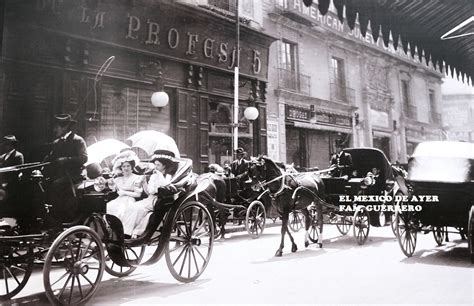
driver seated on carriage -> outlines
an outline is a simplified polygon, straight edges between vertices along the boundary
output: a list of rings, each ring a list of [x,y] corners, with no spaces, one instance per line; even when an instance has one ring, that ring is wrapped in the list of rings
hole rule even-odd
[[[56,138],[52,144],[50,153],[46,155],[43,161],[49,163],[44,170],[45,176],[48,180],[47,196],[48,202],[51,206],[51,210],[52,216],[62,222],[71,221],[77,216],[77,212],[79,208],[78,201],[76,197],[76,190],[79,185],[84,179],[82,172],[84,165],[88,160],[88,156],[86,144],[83,138],[72,131],[72,127],[77,123],[70,114],[61,114],[54,117],[54,124],[53,131]]]
[[[237,178],[238,184],[238,189],[242,190],[246,189],[246,184],[251,183],[251,179],[248,175],[249,165],[249,161],[245,159],[247,152],[241,147],[240,147],[236,149],[235,148],[234,152],[236,159],[231,163],[230,168],[230,174]]]
[[[353,168],[353,163],[351,154],[344,151],[343,149],[343,145],[342,141],[338,139],[336,142],[336,152],[331,158],[330,163],[330,167],[334,169],[330,172],[333,177],[339,177],[343,178],[348,179],[355,174]]]

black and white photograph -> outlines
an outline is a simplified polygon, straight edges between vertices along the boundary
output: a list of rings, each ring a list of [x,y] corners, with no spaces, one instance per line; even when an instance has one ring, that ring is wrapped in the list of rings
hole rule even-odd
[[[0,0],[0,305],[259,305],[420,305],[474,305],[474,0]]]

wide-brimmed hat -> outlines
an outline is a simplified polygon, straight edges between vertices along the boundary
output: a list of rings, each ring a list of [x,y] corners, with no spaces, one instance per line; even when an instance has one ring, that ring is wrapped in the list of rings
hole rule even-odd
[[[69,114],[59,114],[54,116],[54,123],[57,124],[64,126],[65,125],[71,125],[77,123],[77,121],[73,119],[71,115]]]
[[[241,147],[239,147],[233,151],[235,152],[233,153],[238,154],[245,154],[245,150]]]
[[[113,174],[117,174],[121,173],[121,167],[124,162],[128,162],[132,164],[132,168],[138,165],[140,161],[136,153],[131,150],[127,150],[120,153],[112,160],[113,168]]]
[[[9,143],[12,144],[16,144],[18,142],[17,138],[13,135],[7,135],[3,137],[2,145],[3,144]]]
[[[151,156],[150,161],[153,162],[158,159],[167,159],[173,161],[177,161],[173,152],[166,150],[155,150],[153,155]]]

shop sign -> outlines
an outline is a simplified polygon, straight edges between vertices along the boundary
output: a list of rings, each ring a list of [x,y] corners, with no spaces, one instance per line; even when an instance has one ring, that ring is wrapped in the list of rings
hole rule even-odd
[[[155,2],[145,1],[140,5],[138,0],[133,6],[123,6],[124,1],[98,1],[95,7],[85,5],[86,1],[62,0],[36,0],[36,6],[24,4],[17,7],[24,15],[37,16],[34,21],[42,27],[53,29],[59,29],[65,33],[112,44],[192,61],[225,69],[232,70],[236,64],[237,52],[234,34],[230,31],[215,30],[222,25],[216,23],[212,24],[211,18],[204,20],[180,10],[165,4],[155,4]],[[240,69],[241,73],[263,77],[267,77],[268,55],[268,50],[270,42],[256,39],[246,39],[242,37],[240,44]]]
[[[300,106],[290,105],[286,105],[286,119],[290,121],[301,121],[311,123],[325,124],[341,126],[350,127],[352,126],[352,118],[347,115],[334,114],[313,109],[314,108],[305,108]]]

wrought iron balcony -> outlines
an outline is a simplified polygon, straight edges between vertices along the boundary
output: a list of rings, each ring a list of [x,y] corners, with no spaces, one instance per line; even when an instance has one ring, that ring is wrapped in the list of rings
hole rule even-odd
[[[355,90],[346,86],[331,82],[330,85],[331,96],[331,100],[339,102],[341,102],[349,104],[353,104],[355,99]]]
[[[293,91],[307,95],[310,95],[310,76],[303,75],[283,68],[278,69],[279,73],[278,84],[279,88],[281,88]]]

